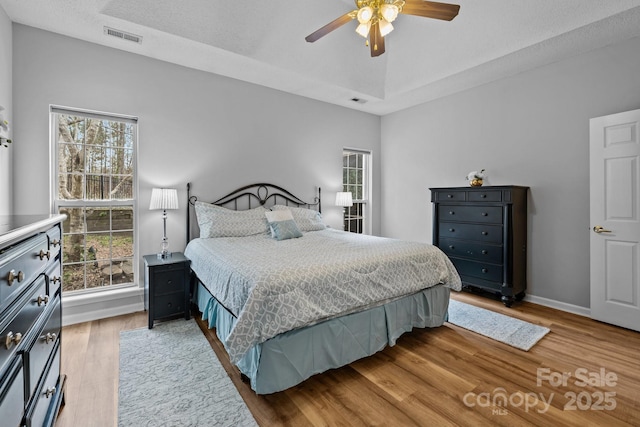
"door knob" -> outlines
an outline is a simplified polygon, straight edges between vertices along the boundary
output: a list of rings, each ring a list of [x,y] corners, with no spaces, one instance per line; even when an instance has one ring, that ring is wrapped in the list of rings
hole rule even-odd
[[[593,231],[596,233],[600,234],[601,233],[609,233],[613,231],[605,229],[603,229],[605,228],[599,225],[597,225],[593,227]]]

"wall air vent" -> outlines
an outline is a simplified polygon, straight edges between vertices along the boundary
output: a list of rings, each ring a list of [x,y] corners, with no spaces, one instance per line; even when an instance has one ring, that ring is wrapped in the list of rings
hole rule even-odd
[[[363,99],[355,97],[350,99],[352,100],[351,101],[361,104],[363,104],[367,102],[367,100],[365,99]]]
[[[105,26],[104,27],[104,34],[107,35],[125,40],[133,42],[140,44],[142,43],[142,36],[140,36],[130,33]]]

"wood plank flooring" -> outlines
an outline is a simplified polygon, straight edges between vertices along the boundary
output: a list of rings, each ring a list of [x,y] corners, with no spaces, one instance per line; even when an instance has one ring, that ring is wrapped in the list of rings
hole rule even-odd
[[[527,353],[446,323],[442,328],[413,331],[400,338],[397,345],[351,365],[315,376],[290,390],[259,397],[240,378],[214,333],[199,322],[214,350],[259,424],[263,426],[484,426],[517,426],[540,425],[569,426],[640,426],[640,334],[583,317],[525,302],[508,309],[498,301],[467,293],[454,293],[453,298],[551,328],[551,332]],[[117,422],[119,331],[147,326],[146,312],[64,327],[62,337],[62,368],[68,378],[66,404],[59,416],[56,426],[115,426]]]

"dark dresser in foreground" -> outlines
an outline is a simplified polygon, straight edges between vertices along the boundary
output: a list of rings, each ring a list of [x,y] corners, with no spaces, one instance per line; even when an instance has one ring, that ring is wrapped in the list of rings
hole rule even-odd
[[[431,188],[431,198],[433,205],[433,244],[445,252],[454,264],[460,275],[464,286],[477,288],[500,295],[504,304],[508,307],[525,296],[526,289],[527,231],[527,197],[528,187],[516,186],[490,186],[486,187],[465,187]]]
[[[190,261],[183,253],[175,252],[167,258],[160,258],[156,255],[147,255],[143,257],[145,265],[145,307],[148,311],[149,329],[153,328],[155,320],[183,315],[186,320],[190,319]]]
[[[9,427],[18,426],[36,427],[54,425],[60,406],[63,402],[65,376],[61,374],[60,346],[61,324],[62,239],[61,222],[65,219],[65,215],[30,215],[26,216],[0,216],[0,425]]]

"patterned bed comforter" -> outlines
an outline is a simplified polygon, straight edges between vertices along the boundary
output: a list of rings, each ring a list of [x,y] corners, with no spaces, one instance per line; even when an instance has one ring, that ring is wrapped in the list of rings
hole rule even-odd
[[[461,281],[452,263],[440,249],[429,244],[362,235],[328,229],[305,233],[301,238],[278,241],[265,234],[245,237],[207,238],[195,239],[188,244],[185,253],[192,261],[191,267],[198,277],[214,296],[237,317],[237,322],[227,341],[227,349],[232,362],[236,363],[253,346],[281,333],[328,319],[375,306],[441,283],[454,290],[461,290]]]

